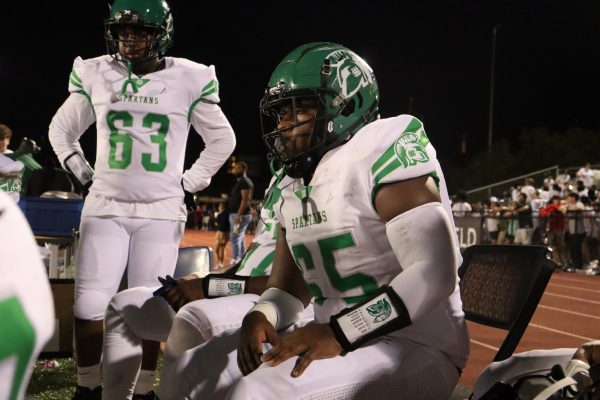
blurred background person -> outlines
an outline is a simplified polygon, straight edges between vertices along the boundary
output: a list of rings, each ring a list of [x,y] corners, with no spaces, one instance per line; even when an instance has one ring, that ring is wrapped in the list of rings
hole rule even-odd
[[[454,197],[454,201],[452,207],[453,215],[457,217],[461,217],[471,212],[472,212],[472,207],[468,200],[468,196],[465,190],[459,190]]]
[[[250,209],[254,184],[246,175],[248,166],[244,161],[238,161],[233,167],[233,173],[236,178],[236,182],[232,190],[228,201],[228,205],[230,230],[230,237],[232,248],[232,257],[231,264],[236,264],[243,257],[245,250],[244,236],[251,218]]]
[[[230,232],[229,213],[226,209],[225,203],[219,203],[218,210],[218,214],[216,218],[217,231],[215,235],[215,253],[217,260],[217,269],[222,269],[224,264],[225,253],[225,249],[228,241]]]
[[[4,124],[0,124],[0,154],[3,154],[12,153],[12,150],[8,149],[8,144],[9,146],[12,136],[12,131],[8,126]]]

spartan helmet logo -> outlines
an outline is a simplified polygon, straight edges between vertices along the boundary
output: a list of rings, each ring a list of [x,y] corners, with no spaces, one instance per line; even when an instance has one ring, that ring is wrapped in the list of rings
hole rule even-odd
[[[339,88],[340,95],[344,98],[349,98],[358,92],[361,88],[365,87],[373,82],[373,78],[366,64],[362,59],[357,59],[349,52],[342,50],[336,50],[325,58],[330,61],[330,70],[334,77],[332,84],[333,88]]]

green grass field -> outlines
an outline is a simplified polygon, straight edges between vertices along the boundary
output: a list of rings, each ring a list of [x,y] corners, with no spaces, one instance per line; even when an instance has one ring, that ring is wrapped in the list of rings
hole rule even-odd
[[[43,361],[36,363],[26,395],[27,399],[62,400],[71,399],[76,385],[76,378],[75,363],[72,358],[64,358],[55,360],[60,364],[55,368],[46,368],[42,367]]]
[[[56,360],[60,366],[53,368],[43,368],[43,360],[36,363],[26,394],[26,399],[31,400],[70,400],[75,390],[76,382],[76,376],[75,363],[72,358],[62,358]],[[162,365],[162,355],[159,359],[158,369],[159,373]],[[155,384],[155,389],[158,387],[159,379]]]

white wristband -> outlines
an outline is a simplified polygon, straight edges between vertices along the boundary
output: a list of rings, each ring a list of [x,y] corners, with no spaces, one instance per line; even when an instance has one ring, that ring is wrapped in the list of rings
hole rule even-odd
[[[298,298],[283,290],[272,287],[264,291],[260,297],[257,305],[262,304],[268,304],[275,310],[276,316],[274,319],[275,323],[273,326],[277,329],[286,328],[299,320],[304,309],[304,304]]]
[[[263,313],[269,322],[275,327],[277,326],[277,311],[273,305],[269,303],[257,303],[249,310],[247,314],[249,314],[254,311]]]

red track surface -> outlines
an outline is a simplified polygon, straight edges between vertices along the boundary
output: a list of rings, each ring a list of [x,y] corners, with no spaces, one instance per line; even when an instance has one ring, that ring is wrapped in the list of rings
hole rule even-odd
[[[571,273],[556,272],[549,283],[531,322],[524,335],[516,352],[534,349],[548,349],[562,347],[576,347],[582,343],[594,339],[600,339],[600,276],[588,276]],[[505,331],[500,330],[469,323],[469,330],[471,338],[471,352],[468,364],[463,373],[461,382],[470,387],[481,370],[492,360],[505,336]],[[200,245],[206,245],[213,246],[215,233],[211,231],[186,230],[181,247]],[[228,242],[226,250],[226,266],[231,256],[231,246]],[[247,235],[246,242],[248,246],[253,236]]]

